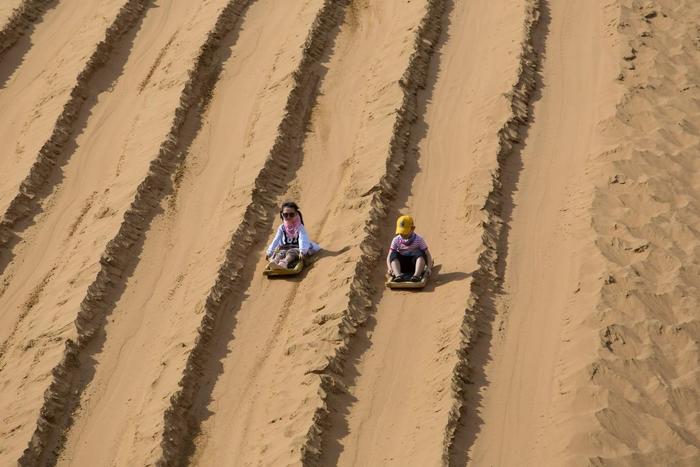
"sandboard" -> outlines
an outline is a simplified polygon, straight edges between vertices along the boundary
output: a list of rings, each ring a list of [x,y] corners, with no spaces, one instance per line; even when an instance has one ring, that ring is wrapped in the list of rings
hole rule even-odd
[[[294,268],[286,269],[272,269],[268,264],[262,274],[269,277],[286,276],[297,275],[303,270],[304,264],[304,259],[299,259],[296,264]]]
[[[420,282],[413,282],[409,281],[403,282],[395,282],[391,280],[391,276],[387,275],[386,286],[391,289],[421,289],[425,287],[427,283],[430,274],[427,270],[423,275],[423,276]]]

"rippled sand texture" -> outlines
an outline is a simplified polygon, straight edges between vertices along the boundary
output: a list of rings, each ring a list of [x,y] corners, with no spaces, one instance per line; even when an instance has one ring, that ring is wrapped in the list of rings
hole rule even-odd
[[[562,0],[104,0],[6,0],[0,8],[0,465],[297,465],[692,466],[700,464],[700,330],[698,294],[700,278],[700,4],[691,0],[612,0],[577,2]],[[412,213],[435,258],[434,275],[423,291],[390,291],[384,287],[385,259],[396,215]],[[278,205],[289,198],[301,204],[308,232],[324,249],[298,277],[270,280],[263,276],[265,249],[279,223]]]

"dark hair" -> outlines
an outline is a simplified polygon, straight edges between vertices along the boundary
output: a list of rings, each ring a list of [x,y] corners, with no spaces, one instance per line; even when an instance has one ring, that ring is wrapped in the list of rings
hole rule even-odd
[[[299,207],[296,203],[291,201],[287,201],[282,204],[280,210],[279,215],[282,220],[284,219],[282,215],[282,213],[285,207],[288,208],[294,209],[297,213],[299,215],[302,226],[304,224],[303,217]]]

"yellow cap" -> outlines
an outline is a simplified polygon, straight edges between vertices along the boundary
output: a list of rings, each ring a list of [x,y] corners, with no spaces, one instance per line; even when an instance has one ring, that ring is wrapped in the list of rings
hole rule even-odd
[[[411,233],[414,226],[414,221],[412,217],[408,215],[403,215],[398,218],[396,224],[396,234],[403,235],[407,235]]]

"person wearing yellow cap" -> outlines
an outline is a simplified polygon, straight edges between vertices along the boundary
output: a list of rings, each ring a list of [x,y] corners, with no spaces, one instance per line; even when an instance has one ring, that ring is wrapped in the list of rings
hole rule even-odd
[[[425,240],[415,232],[415,224],[412,216],[408,215],[402,215],[397,219],[396,226],[396,236],[393,238],[387,258],[387,266],[393,282],[420,282],[424,274],[433,262]]]

